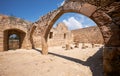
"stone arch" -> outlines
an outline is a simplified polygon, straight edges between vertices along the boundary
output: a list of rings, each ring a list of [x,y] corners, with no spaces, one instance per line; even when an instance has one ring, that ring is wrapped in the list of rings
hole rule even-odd
[[[100,6],[96,6],[97,4],[94,0],[93,2],[94,4],[91,3],[91,2],[76,0],[66,0],[64,5],[58,8],[58,9],[48,13],[48,14],[41,17],[39,21],[35,22],[36,25],[32,25],[39,29],[39,35],[43,36],[42,37],[43,48],[45,46],[46,46],[45,48],[47,48],[47,37],[49,32],[53,25],[56,20],[63,14],[69,12],[73,12],[82,14],[90,18],[97,24],[100,29],[103,36],[104,42],[106,46],[119,46],[120,44],[118,43],[116,43],[113,41],[112,40],[109,42],[110,39],[113,34],[112,28],[113,29],[111,26],[113,22],[112,23],[112,19],[108,13],[110,10],[109,8],[107,9],[104,8],[103,10],[103,6],[101,2],[98,5]],[[114,2],[113,1],[111,2],[107,1],[109,2],[105,2],[107,3],[104,5],[106,8],[112,6],[111,4],[110,6],[110,3]],[[31,37],[35,29],[32,28],[34,27],[30,28],[34,30],[30,31],[31,35],[30,35]],[[109,6],[107,5],[109,4]],[[105,6],[106,5],[108,6]],[[45,45],[44,44],[45,42]]]
[[[19,43],[20,41],[19,46],[19,48],[22,48],[23,46],[23,44],[25,40],[26,33],[24,31],[17,29],[6,29],[8,30],[4,30],[4,44],[3,42],[4,46],[4,50],[6,51],[9,50],[9,36],[13,34],[15,34],[19,36],[20,38]]]
[[[34,24],[30,26],[28,35],[29,37],[29,38],[31,45],[32,49],[36,48],[35,47],[33,40],[33,34],[36,28],[37,27],[35,23]]]
[[[52,15],[54,15],[54,17],[48,21],[46,28],[43,35],[45,38],[46,40],[48,36],[48,34],[53,25],[56,21],[57,20],[65,13],[73,12],[76,13],[82,14],[90,18],[91,19],[97,24],[101,31],[104,39],[104,36],[105,38],[104,34],[105,36],[106,35],[104,31],[104,29],[102,29],[102,26],[104,26],[105,29],[106,27],[106,32],[110,32],[111,29],[105,25],[102,25],[104,24],[104,21],[102,22],[103,24],[100,23],[100,22],[97,21],[100,20],[104,19],[109,20],[108,22],[112,19],[106,14],[102,11],[97,10],[97,7],[88,3],[81,4],[81,3],[76,2],[72,1],[74,2],[69,2],[66,4],[65,4],[61,7],[56,10],[54,10],[56,11],[51,13],[56,13]],[[102,16],[103,15],[104,15],[102,19],[97,19]],[[100,15],[96,17],[96,14],[100,14]],[[105,40],[106,43],[107,41],[105,39],[103,40]]]
[[[119,32],[120,34],[120,27],[119,29],[120,21],[119,23],[120,17],[119,13],[120,11],[120,2],[117,0],[85,0],[65,0],[65,3],[60,7],[58,9],[48,13],[48,14],[41,17],[39,21],[36,22],[38,30],[39,29],[39,35],[43,36],[42,37],[42,53],[44,54],[48,54],[47,38],[48,34],[54,23],[62,14],[69,12],[73,12],[80,13],[84,15],[89,17],[90,18],[97,24],[100,29],[103,36],[105,46],[104,47],[104,54],[103,61],[105,76],[110,76],[108,75],[115,76],[114,74],[119,75],[120,75],[119,68],[120,66],[114,63],[119,63],[116,61],[120,61],[119,56],[120,58],[120,37]],[[30,32],[34,32],[34,30]]]

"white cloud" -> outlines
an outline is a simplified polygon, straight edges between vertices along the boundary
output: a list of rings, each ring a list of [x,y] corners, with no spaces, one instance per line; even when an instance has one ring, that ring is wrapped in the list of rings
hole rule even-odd
[[[67,20],[63,20],[63,21],[70,30],[79,29],[77,28],[82,28],[83,24],[82,26],[82,23],[77,20],[73,17],[71,17]]]
[[[77,14],[76,16],[77,20],[78,18],[80,22],[83,23],[84,23],[85,19],[86,19],[84,15],[81,15]]]
[[[91,25],[84,25],[85,27],[89,27]]]
[[[97,24],[89,18],[83,15],[76,14],[75,17],[83,26],[82,25],[83,28],[93,26]]]
[[[65,0],[62,0],[64,1],[59,4],[57,4],[58,7],[63,6],[63,5],[65,2]]]
[[[65,2],[65,0],[59,5],[62,6],[63,6]]]

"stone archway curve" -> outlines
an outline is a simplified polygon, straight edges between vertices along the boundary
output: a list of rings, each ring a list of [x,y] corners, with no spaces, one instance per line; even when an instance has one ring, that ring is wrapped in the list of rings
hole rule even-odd
[[[5,51],[9,50],[9,36],[13,34],[15,34],[19,36],[20,37],[19,42],[20,40],[19,48],[22,48],[24,43],[26,42],[24,42],[25,40],[26,32],[22,30],[13,28],[12,29],[8,29],[4,30],[4,49]]]
[[[69,2],[65,4],[56,10],[52,12],[51,11],[52,15],[47,14],[48,17],[51,17],[47,19],[51,19],[48,21],[47,20],[47,24],[44,32],[43,35],[45,37],[45,41],[46,40],[50,31],[50,30],[55,22],[57,22],[55,21],[59,19],[57,18],[60,18],[62,14],[63,15],[65,13],[73,12],[85,15],[86,16],[93,20],[98,26],[99,27],[103,37],[104,41],[104,42],[106,45],[108,41],[111,36],[111,28],[110,29],[109,25],[105,25],[111,23],[112,19],[103,11],[97,9],[97,6],[89,4],[90,3],[86,3],[82,4],[77,2],[72,1],[74,2]],[[109,32],[110,34],[108,34]],[[106,38],[108,39],[105,39]]]
[[[48,53],[47,48],[48,47],[47,44],[47,37],[50,30],[57,19],[63,14],[69,12],[74,12],[82,14],[90,18],[97,24],[100,29],[103,36],[104,42],[105,44],[109,45],[111,44],[107,44],[112,34],[110,26],[112,22],[112,20],[110,16],[103,10],[98,6],[97,6],[94,4],[88,3],[90,2],[85,2],[78,0],[66,0],[63,6],[59,7],[58,9],[48,13],[48,14],[41,17],[39,21],[35,22],[32,27],[31,26],[29,33],[30,31],[30,35],[29,37],[31,38],[36,27],[37,28],[39,29],[39,35],[43,36],[42,37],[42,50],[43,54],[47,54]],[[34,27],[35,25],[35,29]]]
[[[120,30],[119,25],[120,25],[119,21],[120,17],[119,13],[120,11],[120,2],[117,0],[65,0],[65,3],[60,7],[58,9],[51,12],[41,17],[39,21],[35,22],[35,25],[32,25],[35,26],[38,30],[39,28],[39,35],[42,36],[42,53],[44,54],[48,54],[47,37],[50,30],[57,19],[63,14],[69,12],[74,12],[82,14],[89,17],[90,18],[97,24],[100,29],[103,36],[105,46],[104,49],[103,64],[104,68],[105,76],[109,76],[109,75],[113,74],[112,76],[114,76],[114,74],[118,75],[120,75],[119,68],[120,66],[118,65],[117,64],[119,60],[118,58],[120,55],[119,51],[120,49],[120,34],[119,36]],[[31,27],[29,33],[30,31],[30,36],[28,37],[32,37],[32,35],[35,29],[34,26],[33,28]],[[113,60],[115,61],[112,61]]]

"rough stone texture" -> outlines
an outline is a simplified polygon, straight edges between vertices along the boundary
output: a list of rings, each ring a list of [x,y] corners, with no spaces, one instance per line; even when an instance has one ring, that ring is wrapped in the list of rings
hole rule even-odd
[[[61,46],[59,45],[64,46],[66,45],[64,44],[69,44],[73,42],[73,37],[71,31],[69,31],[67,27],[64,23],[60,23],[56,25],[58,26],[56,27],[51,29],[47,39],[48,43],[47,41],[49,47],[50,46]],[[42,47],[42,43],[40,42],[42,37],[40,36],[38,32],[40,31],[36,28],[36,29],[33,35],[33,40],[34,48],[41,48]]]
[[[65,44],[69,44],[73,42],[73,37],[71,31],[68,30],[67,26],[63,23],[59,23],[56,28],[51,29],[50,33],[51,32],[53,32],[53,36],[54,37],[50,38],[50,34],[49,32],[48,39],[48,44],[49,46],[62,45],[64,46]],[[53,42],[54,42],[54,43],[53,44]]]
[[[18,44],[20,44],[19,40],[14,40],[16,39],[12,40],[13,39],[9,40],[9,49],[12,50],[16,49],[14,50],[19,49],[20,45]]]
[[[58,45],[65,46],[67,44],[72,44],[74,41],[77,46],[78,44],[76,43],[88,43],[99,44],[103,44],[104,42],[100,31],[98,27],[96,26],[85,28],[81,29],[73,30],[72,31],[68,30],[67,26],[63,23],[59,23],[56,28],[53,28],[51,29],[49,34],[48,35],[47,42],[49,47],[50,46],[60,46]],[[36,29],[33,35],[33,40],[34,48],[40,48],[42,47],[41,38],[42,38],[39,34],[38,32],[40,31],[37,29]]]
[[[84,43],[88,43],[99,44],[103,44],[104,43],[102,35],[98,27],[96,26],[91,26],[93,27],[81,28],[83,29],[72,30],[72,31],[74,38],[74,42]]]
[[[94,20],[97,21],[98,21],[98,25],[102,31],[103,36],[106,46],[119,46],[120,45],[119,36],[120,35],[116,35],[119,33],[119,27],[116,23],[115,25],[114,18],[111,17],[113,16],[109,16],[113,14],[115,15],[115,14],[111,12],[116,12],[118,14],[117,19],[119,18],[119,13],[115,11],[120,11],[118,10],[119,4],[120,3],[112,3],[114,4],[110,4],[112,5],[105,8],[100,9],[102,10],[95,12],[97,13],[93,14],[93,17],[95,17]],[[119,23],[119,21],[116,22]],[[103,11],[104,9],[104,13]],[[107,13],[109,14],[106,14]],[[106,26],[103,26],[104,25]]]
[[[30,43],[31,42],[32,47],[34,46],[33,42],[33,38],[32,38],[36,31],[34,30],[40,30],[36,32],[39,34],[37,35],[41,36],[42,48],[42,53],[44,54],[48,54],[48,47],[47,40],[50,30],[57,19],[63,14],[68,12],[72,12],[81,13],[89,17],[96,22],[96,23],[100,29],[103,36],[105,47],[110,48],[116,48],[112,50],[112,52],[111,53],[111,49],[105,49],[104,51],[104,55],[107,56],[111,55],[109,56],[111,57],[105,57],[104,60],[104,69],[105,67],[104,73],[105,71],[105,76],[120,76],[120,64],[119,66],[120,60],[119,50],[120,44],[120,8],[120,1],[118,0],[65,0],[65,4],[64,4],[56,10],[52,11],[47,14],[43,16],[36,22],[30,25],[32,26],[28,27],[26,23],[27,22],[21,21],[21,19],[16,19],[12,17],[8,18],[7,16],[0,16],[0,27],[5,29],[1,29],[0,32],[0,45],[1,43],[0,48],[1,49],[3,50],[3,43],[6,38],[2,38],[4,37],[8,37],[7,35],[8,33],[3,34],[5,30],[11,29],[15,29],[18,31],[17,27],[18,28],[27,35],[25,35],[25,39],[23,46],[26,42],[25,48],[30,47]],[[90,11],[90,15],[88,12],[89,8],[90,10],[92,6],[92,10]],[[88,10],[85,10],[83,9],[87,7]],[[7,46],[4,46],[4,48],[7,48]],[[108,67],[108,69],[105,68]],[[27,40],[30,40],[30,42],[29,41]],[[3,36],[4,34],[5,36]],[[89,6],[91,7],[88,7]],[[14,26],[15,25],[17,26]],[[21,36],[22,38],[22,35]]]
[[[96,8],[97,11],[93,12],[89,15],[90,17],[91,18],[97,23],[101,31],[104,38],[105,44],[107,44],[107,43],[110,38],[112,34],[111,28],[110,26],[112,22],[112,18],[106,13],[106,8],[104,9],[102,9],[107,6],[104,6],[103,8],[102,4],[103,3],[106,5],[111,3],[114,1],[106,1],[102,0],[104,1],[101,0],[100,2],[98,1],[91,1],[92,2],[95,2],[93,3],[94,5],[86,4],[87,2],[89,3],[91,2],[90,1],[82,1],[78,0],[77,1],[71,0],[66,0],[65,4],[56,10],[52,12],[51,12],[44,16],[40,18],[40,20],[35,23],[38,24],[37,28],[40,29],[39,35],[40,33],[43,37],[47,38],[49,32],[51,28],[54,23],[63,13],[70,12],[76,12],[80,13],[82,12],[80,10],[86,7],[88,7],[88,9],[92,8],[87,6],[91,6]],[[86,12],[84,12],[81,14],[85,14],[86,16]],[[98,5],[100,6],[95,6],[97,7],[93,6],[97,4]],[[78,6],[80,7],[75,7]],[[108,9],[107,11],[109,11]]]
[[[62,4],[64,5],[60,7],[56,10],[52,12],[51,12],[44,16],[40,18],[41,19],[37,22],[35,22],[39,25],[36,27],[43,28],[39,31],[43,31],[39,33],[43,36],[41,37],[46,39],[47,38],[50,31],[50,30],[57,19],[63,14],[69,12],[74,12],[81,13],[88,16],[93,20],[94,20],[100,29],[103,36],[105,46],[110,47],[120,47],[120,34],[119,36],[120,30],[120,25],[119,27],[120,23],[119,21],[120,15],[119,17],[120,4],[119,0],[65,0],[65,4]],[[88,14],[84,11],[85,12],[79,11],[84,8],[86,3],[89,3],[91,7],[96,7],[96,9],[95,9],[89,14]],[[108,73],[113,74],[114,74],[114,71],[115,70],[113,70]],[[110,66],[113,68],[111,69],[115,69],[116,67],[115,67],[111,65]],[[106,70],[105,73],[106,71],[106,76],[110,76],[109,75]],[[115,71],[115,73],[118,73],[119,75],[119,71]],[[31,35],[33,34],[31,33],[35,31],[30,31]],[[47,51],[47,49],[43,50],[41,51]],[[109,65],[110,64],[109,62],[107,63],[105,63]],[[89,7],[86,9],[90,9]],[[46,43],[44,44],[47,44],[47,42],[45,41]],[[115,57],[113,59],[117,57],[115,55]],[[105,67],[108,65],[103,66]],[[111,63],[112,65],[113,63],[113,62]],[[104,60],[106,60],[105,58]],[[118,66],[117,69],[118,68],[119,68]]]
[[[80,13],[85,15],[86,16],[90,17],[91,16],[93,12],[95,12],[97,7],[87,3],[85,3],[80,10]]]
[[[104,53],[103,57],[104,59],[103,63],[104,67],[104,73],[105,71],[104,76],[120,76],[120,48],[119,50],[120,47],[104,47]]]

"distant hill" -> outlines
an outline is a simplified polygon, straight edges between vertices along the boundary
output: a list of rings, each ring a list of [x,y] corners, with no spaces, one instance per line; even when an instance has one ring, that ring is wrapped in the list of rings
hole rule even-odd
[[[91,26],[93,27],[81,28],[83,29],[72,30],[73,38],[74,36],[74,41],[81,42],[89,43],[93,43],[102,44],[103,42],[103,40],[101,32],[100,33],[99,27],[95,26]]]

